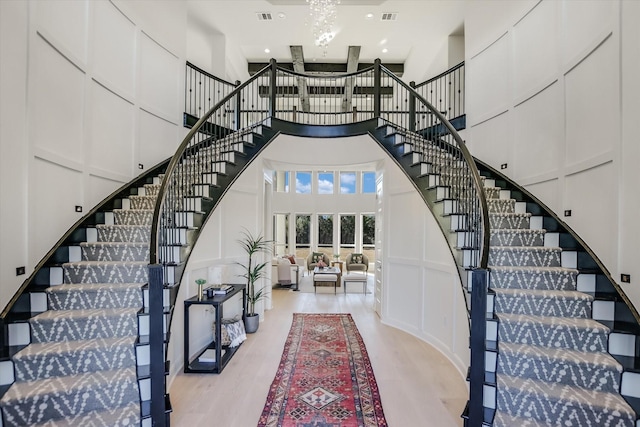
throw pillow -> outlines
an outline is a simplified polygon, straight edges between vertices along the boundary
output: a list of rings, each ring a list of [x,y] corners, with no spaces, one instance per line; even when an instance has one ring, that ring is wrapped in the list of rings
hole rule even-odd
[[[323,260],[323,253],[316,253],[314,252],[312,256],[312,262],[314,263],[318,263],[318,261]]]
[[[296,263],[295,257],[293,256],[288,256],[288,258],[292,265],[295,265]]]
[[[352,264],[362,264],[363,262],[363,258],[362,254],[352,254],[351,261]]]

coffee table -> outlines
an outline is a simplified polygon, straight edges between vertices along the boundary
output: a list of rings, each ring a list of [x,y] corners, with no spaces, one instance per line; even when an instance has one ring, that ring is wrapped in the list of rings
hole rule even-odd
[[[340,283],[341,274],[341,270],[336,267],[315,267],[313,277],[314,288],[314,292],[316,292],[318,282],[326,282],[333,283],[334,289],[334,293],[336,293],[338,284]]]

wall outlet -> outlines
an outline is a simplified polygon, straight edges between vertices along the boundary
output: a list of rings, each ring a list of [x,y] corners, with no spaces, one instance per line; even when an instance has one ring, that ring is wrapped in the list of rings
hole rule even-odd
[[[621,282],[624,283],[630,283],[630,274],[621,274]]]
[[[564,210],[564,216],[566,217],[570,217],[572,215],[572,211],[570,210]]]
[[[26,269],[25,266],[21,266],[16,268],[16,276],[24,275],[26,273]]]
[[[78,205],[76,205],[75,208],[75,212],[81,213],[83,209],[82,210],[82,206]]]
[[[503,163],[502,165],[501,163],[501,169],[507,169],[508,165],[507,163]]]

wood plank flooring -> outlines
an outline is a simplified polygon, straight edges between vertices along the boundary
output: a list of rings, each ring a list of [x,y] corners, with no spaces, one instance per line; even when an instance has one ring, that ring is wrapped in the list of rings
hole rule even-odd
[[[462,426],[460,415],[467,399],[467,386],[460,374],[445,357],[431,346],[406,333],[382,324],[372,308],[373,294],[351,293],[343,294],[341,288],[336,296],[331,288],[319,289],[317,294],[277,288],[273,290],[273,309],[268,311],[256,334],[251,334],[221,374],[178,374],[171,385],[170,390],[173,412],[171,419],[171,427],[215,426],[234,427],[247,427],[256,426],[281,357],[294,312],[330,312],[351,313],[364,340],[380,390],[383,407],[388,424],[392,427],[437,427]]]

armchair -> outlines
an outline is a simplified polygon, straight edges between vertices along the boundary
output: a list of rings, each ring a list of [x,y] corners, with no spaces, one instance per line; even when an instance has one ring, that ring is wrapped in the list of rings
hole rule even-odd
[[[357,271],[365,273],[369,272],[368,271],[369,261],[367,256],[363,254],[352,253],[347,256],[345,263],[347,272]]]
[[[320,259],[328,266],[330,265],[330,260],[328,256],[328,255],[322,253],[316,252],[311,252],[308,256],[306,260],[307,270],[312,273],[317,264]]]

